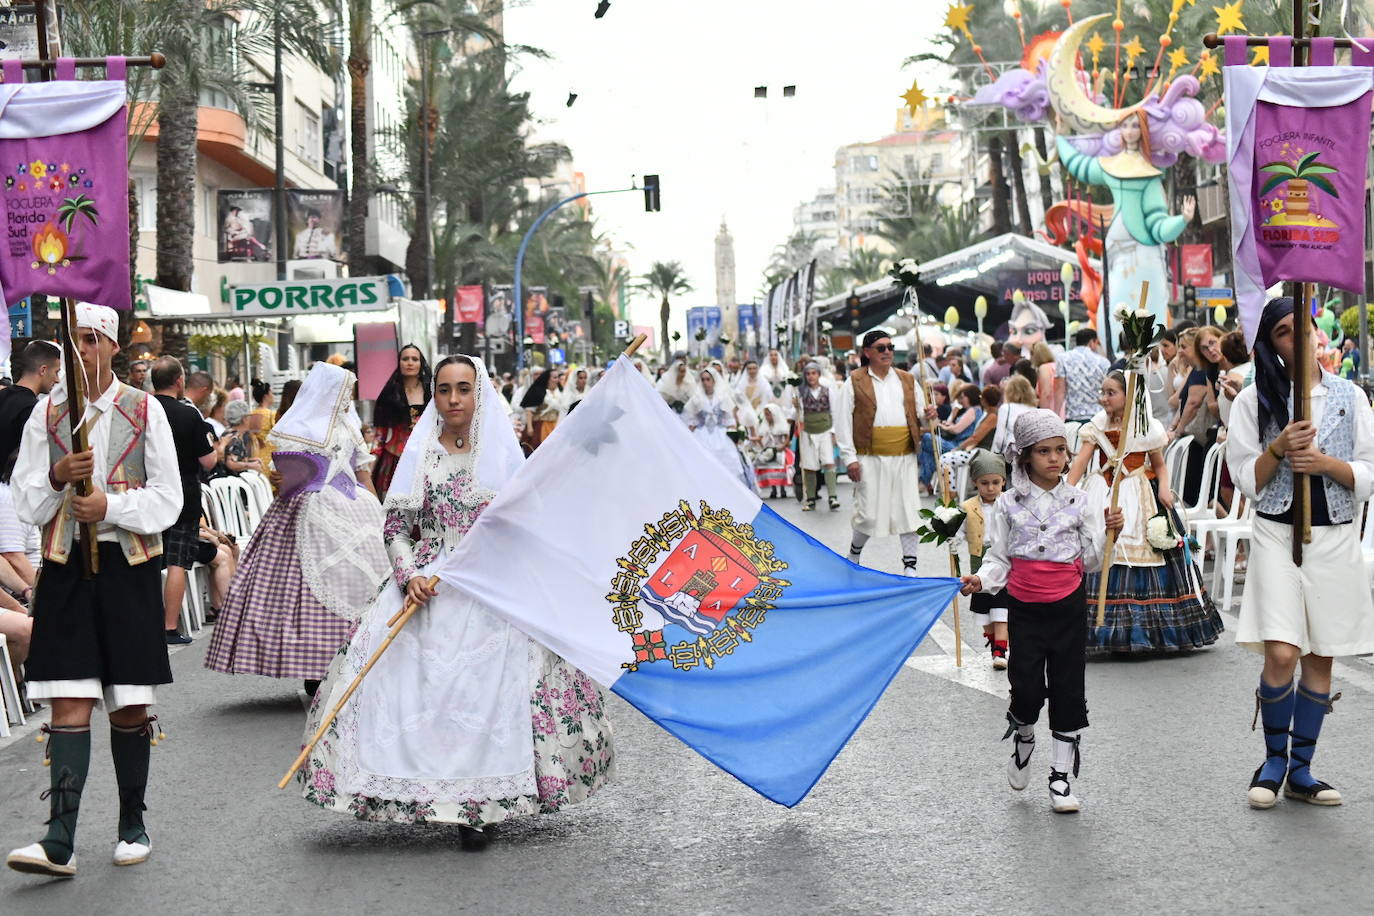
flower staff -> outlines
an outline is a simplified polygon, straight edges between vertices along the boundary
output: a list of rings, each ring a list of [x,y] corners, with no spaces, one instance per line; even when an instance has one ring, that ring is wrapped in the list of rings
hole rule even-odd
[[[1113,478],[1110,496],[1110,508],[1113,512],[1119,508],[1119,489],[1123,474],[1119,472],[1126,455],[1134,421],[1138,420],[1143,427],[1148,420],[1149,412],[1139,379],[1145,354],[1162,339],[1164,329],[1162,325],[1156,327],[1155,320],[1146,306],[1149,284],[1143,280],[1139,307],[1133,312],[1121,308],[1117,316],[1122,325],[1122,343],[1126,364],[1127,385],[1126,400],[1122,421],[1121,436],[1116,453],[1111,462]],[[1103,564],[1097,599],[1096,627],[1104,626],[1108,578],[1113,562],[1116,532],[1109,530],[1103,556]]]
[[[916,296],[915,289],[919,281],[919,267],[915,259],[905,258],[894,264],[889,273],[893,279],[904,287],[904,305],[915,304]],[[940,461],[941,439],[934,419],[930,419],[931,439],[935,462],[940,474],[942,506],[950,506],[954,502],[949,480],[948,468]],[[956,653],[956,667],[962,667],[962,640],[958,596],[952,598]],[[919,382],[924,393],[927,404],[935,404],[927,376],[925,360],[918,357],[917,362]],[[925,353],[921,337],[919,308],[913,327],[916,339],[917,354]],[[950,557],[951,574],[959,576],[957,559],[951,550]]]

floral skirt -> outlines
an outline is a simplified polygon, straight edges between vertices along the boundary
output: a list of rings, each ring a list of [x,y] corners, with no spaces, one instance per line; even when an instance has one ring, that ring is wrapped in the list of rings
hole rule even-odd
[[[614,777],[615,767],[611,724],[605,714],[603,692],[583,672],[533,642],[529,642],[530,677],[534,679],[528,702],[528,726],[533,744],[533,771],[500,778],[451,781],[436,773],[434,779],[396,780],[383,777],[358,778],[358,731],[349,725],[348,706],[316,746],[297,777],[304,799],[321,807],[368,821],[386,821],[406,824],[451,823],[480,827],[524,816],[552,813],[587,799]],[[306,740],[316,732],[327,713],[331,696],[342,689],[365,660],[344,646],[311,705],[305,732]],[[368,786],[360,792],[343,784],[351,779]],[[365,681],[350,703],[368,688]]]
[[[1097,596],[1101,579],[1100,570],[1086,572],[1085,581],[1088,602],[1087,654],[1171,652],[1203,647],[1214,643],[1225,627],[1208,593],[1200,584],[1200,576],[1190,576],[1184,550],[1180,548],[1163,553],[1164,564],[1159,566],[1138,566],[1114,565],[1109,573],[1104,625],[1096,626]]]

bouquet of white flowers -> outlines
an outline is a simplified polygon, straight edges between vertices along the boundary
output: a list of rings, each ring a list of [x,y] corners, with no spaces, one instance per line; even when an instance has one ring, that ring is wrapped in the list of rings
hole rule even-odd
[[[919,263],[913,258],[904,258],[893,264],[888,273],[891,278],[899,285],[910,288],[918,285],[920,280]]]
[[[1148,520],[1146,530],[1147,540],[1156,551],[1161,553],[1181,547],[1182,540],[1167,511],[1161,509],[1159,513]]]
[[[951,502],[938,504],[934,509],[922,509],[919,514],[928,521],[914,532],[919,535],[922,543],[945,544],[955,537],[965,520],[967,514],[957,504]],[[958,570],[958,557],[954,553],[956,575]]]

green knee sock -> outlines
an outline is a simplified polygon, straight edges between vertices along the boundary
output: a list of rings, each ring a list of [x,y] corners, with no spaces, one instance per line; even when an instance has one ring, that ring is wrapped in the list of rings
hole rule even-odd
[[[144,800],[150,765],[151,738],[155,727],[154,720],[150,719],[143,724],[129,727],[111,725],[111,747],[119,795],[120,807],[118,834],[120,840],[127,842],[147,842],[147,835],[143,820]]]
[[[803,470],[803,474],[805,498],[809,502],[815,501],[817,494],[817,476],[815,471],[809,470]]]
[[[830,499],[834,500],[838,498],[837,482],[837,471],[835,465],[830,465],[824,467],[824,473],[827,490]]]
[[[47,762],[50,768],[50,789],[43,795],[49,800],[50,810],[47,834],[40,842],[50,861],[64,865],[73,857],[75,832],[82,792],[89,768],[91,739],[89,726],[51,726],[44,729],[48,735]]]

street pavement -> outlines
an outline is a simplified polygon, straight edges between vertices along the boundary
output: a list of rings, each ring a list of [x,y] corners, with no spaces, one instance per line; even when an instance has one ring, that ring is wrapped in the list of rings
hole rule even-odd
[[[78,831],[79,875],[65,883],[0,873],[0,913],[211,914],[466,912],[525,914],[640,912],[685,913],[1352,913],[1373,911],[1374,783],[1367,757],[1374,720],[1374,667],[1360,658],[1341,662],[1336,688],[1345,693],[1322,738],[1314,771],[1343,791],[1345,806],[1326,810],[1284,801],[1267,813],[1247,809],[1244,790],[1262,755],[1262,735],[1249,729],[1260,659],[1229,642],[1179,657],[1090,662],[1087,680],[1092,727],[1084,734],[1080,815],[1052,816],[1044,783],[1049,741],[1043,722],[1029,790],[1013,793],[1004,778],[1005,678],[992,672],[965,612],[963,671],[953,665],[952,617],[919,650],[808,798],[791,810],[769,803],[709,764],[612,695],[619,780],[583,806],[502,827],[486,852],[463,853],[455,828],[365,824],[321,811],[275,785],[299,748],[304,715],[296,683],[214,674],[200,667],[209,632],[172,658],[175,678],[158,709],[170,739],[155,749],[147,818],[155,849],[147,865],[118,869],[110,864],[117,808],[105,729],[95,729],[92,767]],[[40,837],[48,778],[31,731],[0,742],[0,852]],[[848,544],[848,511],[803,513],[791,499],[771,506],[837,551]],[[871,541],[863,562],[892,572],[901,568],[896,539]],[[948,561],[928,545],[920,560],[925,574],[946,574]]]

